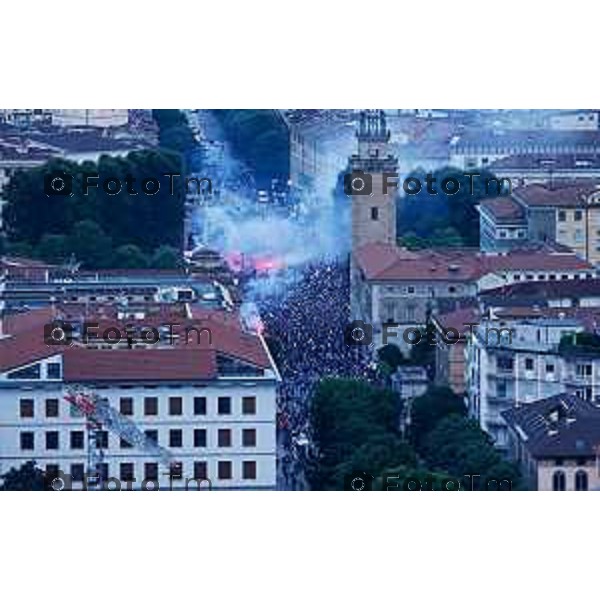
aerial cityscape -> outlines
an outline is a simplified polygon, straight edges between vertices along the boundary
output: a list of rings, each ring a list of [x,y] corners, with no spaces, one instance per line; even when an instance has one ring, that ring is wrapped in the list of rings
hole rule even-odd
[[[600,487],[600,110],[288,109],[268,110],[0,109],[0,490],[115,490],[585,491]]]

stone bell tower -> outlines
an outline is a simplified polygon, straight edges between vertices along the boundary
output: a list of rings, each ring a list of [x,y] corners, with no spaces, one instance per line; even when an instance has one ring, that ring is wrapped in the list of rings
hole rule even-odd
[[[360,182],[360,177],[354,177],[351,199],[352,203],[352,252],[367,243],[378,242],[396,245],[396,201],[398,181],[398,161],[389,151],[390,132],[387,128],[385,115],[383,111],[370,110],[361,112],[359,127],[357,132],[358,152],[350,157],[349,165],[352,173],[360,171],[365,174],[364,181]],[[388,190],[384,188],[384,173],[396,174],[396,177],[388,177]]]

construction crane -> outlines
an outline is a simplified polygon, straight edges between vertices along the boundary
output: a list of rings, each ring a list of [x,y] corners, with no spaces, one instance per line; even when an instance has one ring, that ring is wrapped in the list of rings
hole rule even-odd
[[[153,457],[159,462],[169,467],[171,473],[176,477],[175,468],[176,463],[172,454],[147,435],[130,419],[123,415],[110,405],[107,399],[94,392],[88,391],[82,388],[74,387],[68,389],[64,399],[77,409],[86,418],[88,435],[87,455],[88,469],[88,478],[96,478],[99,484],[97,489],[101,489],[102,483],[101,465],[104,460],[104,452],[101,443],[103,428],[113,433],[127,442],[133,447],[139,448],[148,455]]]

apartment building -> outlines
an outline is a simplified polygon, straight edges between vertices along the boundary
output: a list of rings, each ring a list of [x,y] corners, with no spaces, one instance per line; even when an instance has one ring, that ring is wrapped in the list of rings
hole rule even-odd
[[[509,156],[518,155],[538,155],[543,154],[548,156],[575,155],[583,157],[596,156],[600,154],[600,133],[598,129],[592,130],[564,131],[540,129],[531,130],[511,129],[484,130],[478,129],[468,130],[454,138],[450,144],[450,164],[464,170],[489,168],[492,163]]]
[[[513,155],[497,160],[490,164],[489,169],[497,178],[510,178],[512,188],[536,183],[541,184],[559,185],[566,182],[587,179],[600,179],[600,155],[588,155],[566,154],[552,156],[544,154],[530,154],[528,155]]]
[[[486,255],[471,249],[449,249],[412,251],[390,244],[364,244],[354,252],[352,283],[352,317],[372,324],[375,346],[383,345],[383,323],[390,322],[398,324],[397,337],[388,340],[407,350],[407,345],[402,338],[403,329],[424,326],[431,316],[474,304],[478,293],[519,281],[543,280],[547,281],[568,280],[574,281],[596,278],[592,265],[569,251],[560,251],[540,245],[533,250],[520,250],[504,254]]]
[[[98,394],[123,415],[132,420],[148,436],[170,453],[181,472],[182,479],[170,479],[169,468],[108,431],[102,432],[100,441],[104,454],[102,476],[119,478],[122,489],[153,489],[145,480],[156,481],[160,489],[185,489],[189,479],[209,479],[213,489],[273,489],[276,485],[276,396],[277,370],[262,336],[244,329],[236,315],[214,311],[181,319],[175,337],[150,345],[141,342],[140,328],[153,326],[164,334],[163,313],[149,320],[135,319],[133,345],[124,336],[119,343],[108,343],[102,336],[86,343],[81,335],[82,314],[61,315],[61,319],[74,327],[72,345],[49,345],[44,338],[44,328],[50,308],[9,316],[4,319],[4,334],[0,341],[0,474],[31,459],[49,473],[61,471],[72,476],[74,489],[80,488],[87,468],[88,432],[86,419],[63,398],[75,387]],[[115,315],[87,313],[85,320],[99,322],[99,332],[131,326],[132,318],[120,319]],[[183,336],[187,326],[210,332],[210,336]],[[199,485],[191,481],[190,490]]]
[[[467,350],[467,389],[469,412],[493,438],[500,449],[507,450],[509,444],[507,425],[501,413],[505,410],[562,393],[577,394],[591,405],[600,405],[600,353],[597,348],[572,344],[584,331],[594,335],[600,316],[598,309],[551,309],[535,307],[522,307],[492,312],[491,317],[483,318],[469,339]]]
[[[464,394],[466,387],[465,379],[466,363],[466,346],[473,324],[479,323],[479,307],[472,306],[449,312],[433,315],[431,319],[432,324],[436,331],[435,366],[435,383],[439,386],[448,386],[458,395]]]
[[[553,242],[569,248],[579,256],[597,265],[600,259],[600,180],[589,179],[549,184],[534,184],[522,186],[514,190],[511,197],[484,200],[478,207],[480,215],[480,249],[485,252],[502,252],[520,247],[531,242]]]
[[[508,425],[510,456],[520,464],[523,475],[531,488],[544,491],[583,491],[600,489],[600,408],[594,407],[576,395],[560,394],[504,411],[502,415]]]

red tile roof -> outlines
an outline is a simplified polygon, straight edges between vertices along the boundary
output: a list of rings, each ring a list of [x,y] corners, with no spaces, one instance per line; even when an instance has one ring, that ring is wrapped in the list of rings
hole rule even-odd
[[[480,209],[485,211],[492,215],[496,222],[510,223],[519,222],[524,221],[525,215],[524,209],[516,202],[512,198],[504,197],[499,197],[485,200],[481,202]]]
[[[190,379],[193,373],[203,374],[202,378],[216,373],[208,368],[216,361],[217,353],[266,369],[273,367],[269,355],[260,337],[244,330],[236,316],[219,311],[195,310],[192,319],[173,317],[165,320],[163,315],[156,315],[142,320],[128,319],[120,321],[113,314],[108,318],[90,314],[84,319],[88,322],[99,322],[98,330],[92,330],[98,335],[112,325],[124,332],[125,324],[135,323],[140,326],[157,327],[167,322],[176,323],[173,333],[181,335],[179,341],[171,346],[153,346],[128,350],[113,349],[97,350],[77,344],[71,347],[46,345],[44,338],[44,326],[50,319],[52,312],[48,309],[39,309],[11,316],[9,334],[0,339],[0,371],[6,371],[60,353],[65,355],[65,371],[71,378],[86,377],[95,369],[94,363],[98,360],[98,365],[114,365],[116,379],[126,368],[131,375],[137,369],[137,379],[173,379],[176,374],[184,373]],[[185,327],[210,330],[210,345],[207,335],[203,332],[198,343],[198,335],[191,329],[189,333],[189,342],[185,343]],[[68,320],[75,320],[78,315],[71,313]],[[103,373],[108,370],[108,366],[102,366]],[[179,360],[182,364],[181,370],[177,365]],[[77,375],[79,368],[82,374]]]
[[[520,187],[513,191],[513,197],[530,207],[559,207],[572,208],[585,206],[585,199],[591,194],[600,190],[598,187],[599,181],[587,179],[583,180],[554,183],[550,186],[549,184],[533,184]]]
[[[467,324],[470,323],[479,323],[480,313],[477,307],[464,307],[450,312],[434,315],[432,318],[445,330],[450,328],[458,330],[460,334],[471,331]]]
[[[508,271],[593,271],[592,265],[572,253],[556,252],[541,250],[534,252],[530,250],[514,251],[507,254],[489,255],[480,254],[477,249],[453,249],[425,250],[412,252],[400,247],[378,243],[364,245],[356,251],[354,255],[357,264],[369,281],[437,281],[474,282],[484,275],[490,273],[500,273]]]
[[[65,382],[104,381],[191,380],[212,379],[217,376],[216,355],[215,350],[177,348],[130,350],[97,350],[71,346],[64,351],[64,378]]]

